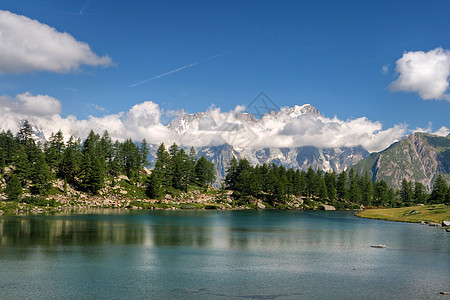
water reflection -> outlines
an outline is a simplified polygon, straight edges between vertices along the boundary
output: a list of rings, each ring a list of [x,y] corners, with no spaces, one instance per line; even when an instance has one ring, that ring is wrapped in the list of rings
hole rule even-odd
[[[290,298],[295,299],[303,295],[307,298],[365,298],[372,295],[382,298],[432,298],[432,291],[445,287],[449,279],[450,262],[448,258],[450,243],[448,234],[431,227],[411,224],[392,223],[355,218],[351,213],[339,212],[245,211],[139,211],[117,210],[83,210],[78,213],[69,212],[52,215],[0,217],[0,298],[68,298],[79,299],[81,291],[89,291],[85,298],[238,298],[263,299]],[[372,249],[370,245],[380,243],[388,245],[388,249]],[[36,297],[36,291],[41,291],[41,297]]]

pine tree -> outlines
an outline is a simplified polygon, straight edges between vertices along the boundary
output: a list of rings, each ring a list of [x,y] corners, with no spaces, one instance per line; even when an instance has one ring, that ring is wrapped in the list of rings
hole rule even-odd
[[[361,190],[360,190],[358,174],[355,172],[353,168],[352,168],[349,173],[349,188],[348,197],[351,202],[359,204],[361,201]]]
[[[146,139],[143,139],[141,143],[140,150],[141,162],[141,166],[144,167],[148,167],[149,165],[148,157],[150,152],[150,149]]]
[[[45,145],[45,149],[46,161],[50,167],[54,169],[58,167],[62,159],[62,157],[64,150],[64,138],[62,133],[60,130],[55,134],[52,133],[50,138],[49,140]]]
[[[336,189],[337,193],[337,197],[342,200],[347,200],[348,198],[347,178],[347,174],[345,170],[339,174],[337,181]]]
[[[215,173],[214,164],[210,162],[203,156],[197,160],[197,162],[195,168],[196,175],[197,181],[200,186],[205,187],[209,184],[213,183],[215,179]]]
[[[49,193],[52,186],[51,181],[51,173],[50,169],[45,160],[43,152],[42,151],[37,160],[33,166],[33,170],[31,178],[32,182],[32,189],[31,189],[34,194],[39,194],[46,197]]]
[[[328,173],[329,172],[325,173],[324,178],[328,194],[328,197],[330,201],[334,201],[336,198],[336,187],[335,189],[336,183],[336,172]]]
[[[167,151],[166,150],[164,143],[161,143],[161,144],[158,149],[156,155],[156,160],[154,169],[152,173],[156,173],[158,177],[161,181],[161,185],[166,189],[167,187],[171,186],[171,179],[168,168],[169,159],[169,155]]]
[[[31,176],[31,165],[28,158],[27,154],[26,154],[24,146],[21,145],[19,148],[15,163],[15,170],[14,172],[18,177],[22,185],[26,185]]]
[[[148,184],[148,185],[146,189],[146,193],[149,198],[154,199],[160,199],[163,197],[165,190],[162,185],[161,179],[160,179],[159,175],[154,172],[153,171],[149,177]]]
[[[442,174],[439,174],[435,181],[431,194],[429,198],[429,202],[430,204],[434,204],[445,203],[446,201],[447,194],[448,190],[447,184]]]
[[[320,199],[327,199],[328,197],[328,193],[327,188],[324,177],[319,175],[319,179],[318,177],[319,183],[319,190],[318,195]]]
[[[79,169],[79,165],[77,149],[77,144],[71,136],[62,155],[61,161],[59,167],[58,176],[65,179],[68,183],[75,184],[75,177],[77,176]]]
[[[311,197],[312,195],[316,195],[318,185],[318,181],[316,175],[316,174],[312,168],[313,167],[309,167],[308,171],[306,173],[306,190],[307,196]]]
[[[425,187],[421,182],[416,181],[414,187],[414,193],[413,197],[414,203],[419,204],[423,204],[425,203],[427,199],[427,195]]]
[[[230,159],[230,164],[227,169],[225,179],[225,183],[227,188],[231,190],[236,190],[236,185],[238,173],[238,162],[236,158],[234,157],[232,157],[231,161]]]
[[[12,175],[10,179],[7,183],[6,190],[7,199],[10,201],[19,201],[21,196],[23,192],[21,184],[17,176],[16,175]]]
[[[411,206],[414,204],[413,197],[413,192],[412,183],[407,181],[405,178],[402,181],[402,183],[400,191],[400,199],[403,203],[403,204],[407,206]]]

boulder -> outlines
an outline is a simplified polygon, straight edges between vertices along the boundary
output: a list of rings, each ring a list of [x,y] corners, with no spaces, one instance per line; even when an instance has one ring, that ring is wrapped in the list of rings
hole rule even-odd
[[[265,205],[263,203],[259,202],[257,204],[258,209],[265,209]]]
[[[322,209],[320,210],[330,210],[328,211],[336,210],[336,208],[334,206],[322,204],[320,208]]]
[[[443,227],[447,227],[450,226],[450,221],[445,220],[441,222],[443,223],[441,224]]]
[[[441,224],[437,223],[428,223],[429,226],[437,227],[441,227]]]

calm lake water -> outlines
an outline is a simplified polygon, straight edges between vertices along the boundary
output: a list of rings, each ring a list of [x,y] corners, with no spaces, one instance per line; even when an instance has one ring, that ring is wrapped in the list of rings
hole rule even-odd
[[[0,217],[0,299],[7,299],[134,299],[138,298],[165,299],[421,299],[448,299],[439,291],[450,291],[450,233],[427,226],[355,218],[352,212],[299,211],[129,211],[107,210],[88,213],[59,215]],[[387,249],[370,248],[374,244],[387,244]]]

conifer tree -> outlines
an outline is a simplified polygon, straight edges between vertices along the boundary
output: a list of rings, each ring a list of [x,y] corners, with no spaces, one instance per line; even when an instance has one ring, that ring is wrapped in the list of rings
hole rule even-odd
[[[423,204],[426,202],[427,198],[426,190],[424,185],[420,182],[416,181],[414,187],[414,193],[413,197],[414,203],[419,204]]]
[[[31,178],[32,182],[32,187],[31,189],[34,194],[39,194],[46,197],[49,193],[52,186],[51,181],[51,173],[50,169],[45,160],[43,152],[41,153],[34,164]]]
[[[413,192],[412,183],[407,181],[405,178],[402,181],[400,192],[400,199],[403,203],[403,204],[407,206],[411,206],[414,204],[413,197]]]
[[[7,183],[6,190],[7,199],[10,201],[19,201],[23,191],[21,184],[17,176],[13,174]]]
[[[339,175],[337,179],[336,189],[337,193],[337,197],[342,200],[347,200],[348,198],[347,178],[347,174],[345,170],[339,174]]]
[[[163,197],[165,190],[162,185],[162,183],[160,177],[157,173],[153,172],[152,172],[150,176],[149,175],[148,185],[146,189],[146,193],[149,198],[154,199],[160,199]]]
[[[231,161],[230,159],[230,164],[227,169],[225,179],[225,183],[227,188],[231,190],[236,190],[236,185],[238,173],[238,162],[236,158],[234,157],[232,157]]]
[[[333,202],[336,198],[336,174],[334,171],[331,173],[328,172],[324,174],[324,178],[327,190],[329,200]]]
[[[435,181],[431,194],[429,198],[429,202],[430,204],[434,204],[445,203],[446,201],[447,194],[448,190],[447,184],[442,174],[439,174]]]
[[[214,164],[210,162],[203,156],[197,160],[197,162],[195,168],[196,175],[197,181],[200,186],[205,187],[209,184],[213,183],[215,179],[215,173]]]

